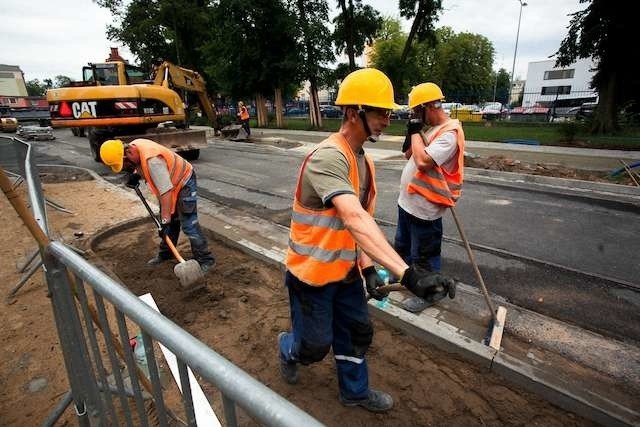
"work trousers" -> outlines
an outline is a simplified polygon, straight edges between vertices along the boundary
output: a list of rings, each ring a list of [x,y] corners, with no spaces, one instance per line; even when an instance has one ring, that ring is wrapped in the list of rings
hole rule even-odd
[[[430,271],[437,272],[441,271],[441,248],[443,232],[442,221],[442,217],[431,221],[418,218],[410,214],[398,206],[398,218],[394,246],[395,250],[400,254],[406,263],[410,265],[416,265]]]
[[[292,331],[284,335],[280,342],[280,351],[283,358],[290,363],[310,364],[322,360],[332,346],[335,359],[341,397],[348,399],[364,399],[368,397],[368,370],[365,354],[371,342],[373,331],[369,318],[366,299],[361,278],[351,283],[335,282],[319,287],[307,285],[287,271],[285,277],[285,285],[289,292],[292,327]]]
[[[190,242],[192,253],[195,260],[201,265],[212,265],[214,262],[214,258],[208,248],[208,243],[199,225],[197,213],[197,185],[195,171],[193,171],[190,177],[180,191],[176,204],[176,208],[171,220],[167,234],[173,243],[177,245],[178,240],[181,229],[188,238]],[[160,241],[159,256],[163,259],[169,259],[174,257],[170,250],[164,239]]]

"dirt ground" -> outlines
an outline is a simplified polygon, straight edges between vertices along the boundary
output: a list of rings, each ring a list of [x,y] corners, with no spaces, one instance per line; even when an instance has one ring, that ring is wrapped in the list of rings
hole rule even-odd
[[[545,176],[560,178],[573,179],[600,182],[610,183],[633,186],[636,185],[626,172],[615,177],[610,177],[608,172],[593,171],[570,168],[557,165],[553,165],[537,163],[529,163],[516,160],[503,156],[497,155],[486,158],[475,158],[465,157],[465,166],[469,167],[493,170]]]
[[[390,392],[396,403],[393,410],[383,415],[375,415],[358,408],[344,408],[338,401],[338,388],[332,356],[311,367],[301,367],[301,382],[293,387],[285,383],[278,374],[276,339],[278,332],[289,328],[288,299],[282,284],[282,274],[275,267],[267,265],[219,242],[209,233],[212,250],[217,258],[217,267],[208,276],[206,289],[188,295],[178,287],[170,262],[153,269],[144,263],[155,253],[157,243],[152,226],[143,224],[98,243],[89,261],[113,272],[136,294],[152,292],[162,313],[231,361],[327,425],[442,426],[483,426],[490,425],[565,426],[592,425],[589,421],[560,409],[542,399],[506,382],[500,377],[449,354],[434,349],[378,321],[374,322],[375,331],[374,342],[368,354],[371,386]],[[39,425],[57,404],[68,386],[42,272],[37,272],[19,292],[15,303],[8,305],[2,301],[0,338],[5,344],[0,351],[0,426]],[[135,197],[125,197],[107,183],[75,180],[66,182],[44,183],[45,196],[75,213],[69,214],[49,209],[49,226],[54,237],[84,249],[99,229],[132,217],[146,214]],[[3,279],[0,290],[5,296],[21,276],[16,269],[35,248],[35,244],[4,196],[0,196],[0,211],[5,224],[0,230],[0,267]],[[220,395],[212,386],[202,384],[217,413],[222,413]],[[75,425],[73,410],[68,408],[59,425]],[[241,425],[255,424],[239,411]],[[179,247],[188,257],[190,251],[183,238]]]

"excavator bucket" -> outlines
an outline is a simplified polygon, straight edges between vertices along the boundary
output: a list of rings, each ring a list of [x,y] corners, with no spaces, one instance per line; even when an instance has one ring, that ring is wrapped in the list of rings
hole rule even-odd
[[[243,141],[247,140],[248,136],[246,132],[242,127],[242,125],[236,124],[231,124],[221,129],[221,133],[224,138],[229,139],[235,141]]]

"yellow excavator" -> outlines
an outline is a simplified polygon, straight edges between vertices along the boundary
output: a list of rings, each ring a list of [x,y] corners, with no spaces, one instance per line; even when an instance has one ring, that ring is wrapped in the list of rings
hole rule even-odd
[[[110,61],[102,63],[90,63],[83,68],[83,80],[62,88],[47,90],[52,128],[71,128],[75,136],[88,136],[93,158],[97,161],[101,161],[99,153],[101,144],[108,139],[119,138],[127,142],[139,137],[151,139],[174,150],[189,160],[197,159],[201,148],[207,145],[205,131],[192,130],[188,129],[186,106],[176,89],[196,93],[202,112],[208,117],[211,126],[215,128],[217,123],[216,113],[207,95],[205,82],[200,73],[166,62],[154,67],[151,76],[140,68],[121,61]]]

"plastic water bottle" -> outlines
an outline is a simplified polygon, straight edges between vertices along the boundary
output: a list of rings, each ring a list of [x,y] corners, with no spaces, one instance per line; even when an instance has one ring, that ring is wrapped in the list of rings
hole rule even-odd
[[[389,279],[390,275],[388,271],[384,268],[381,268],[377,270],[378,275],[383,281],[385,285],[389,285]],[[384,297],[381,301],[376,301],[376,306],[382,309],[386,309],[388,307],[389,303],[389,299],[388,297]]]
[[[147,378],[149,378],[149,372],[148,368],[146,355],[142,337],[141,335],[137,335],[135,338],[134,354],[136,362],[141,369],[144,373]]]

